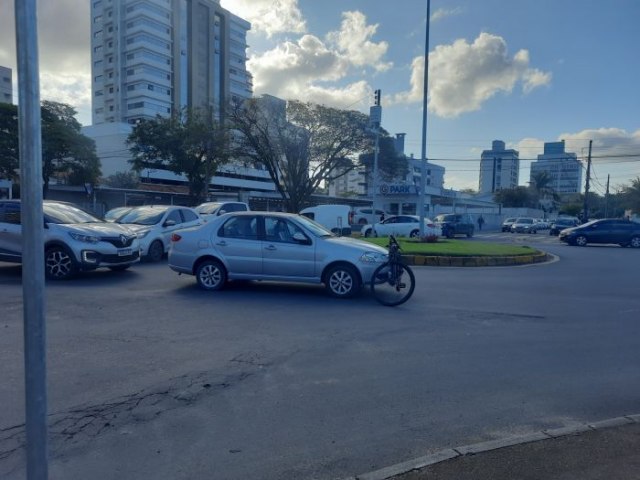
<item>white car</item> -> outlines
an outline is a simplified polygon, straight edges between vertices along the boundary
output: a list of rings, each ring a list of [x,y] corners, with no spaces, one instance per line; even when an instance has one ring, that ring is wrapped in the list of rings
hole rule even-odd
[[[359,207],[354,209],[353,214],[352,223],[355,224],[362,225],[379,222],[381,218],[385,218],[391,214],[379,209],[374,210],[373,208],[369,207]]]
[[[410,237],[417,238],[420,234],[420,217],[416,215],[394,215],[386,218],[382,221],[372,225],[370,224],[363,226],[360,234],[365,237],[378,237],[392,235],[400,237]],[[441,230],[431,219],[424,217],[424,232],[426,236],[441,236]]]
[[[200,225],[204,222],[198,213],[193,209],[188,207],[160,205],[161,206],[144,206],[136,207],[117,219],[116,223],[127,226],[137,234],[140,244],[141,256],[152,262],[160,261],[168,250],[172,233],[177,230]]]

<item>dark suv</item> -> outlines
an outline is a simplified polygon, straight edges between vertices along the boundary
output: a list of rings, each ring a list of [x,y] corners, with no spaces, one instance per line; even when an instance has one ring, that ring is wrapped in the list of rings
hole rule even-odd
[[[466,235],[468,238],[473,236],[475,227],[473,222],[468,214],[442,214],[435,217],[434,221],[442,230],[442,235],[448,238],[452,238],[456,235]]]

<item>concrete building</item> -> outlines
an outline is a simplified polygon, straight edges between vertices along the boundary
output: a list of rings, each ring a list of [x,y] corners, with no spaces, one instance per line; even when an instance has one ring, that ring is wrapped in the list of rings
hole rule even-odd
[[[517,187],[519,182],[519,170],[520,166],[519,157],[519,152],[512,149],[505,149],[505,142],[495,139],[492,143],[492,149],[483,151],[481,155],[479,186],[479,193],[481,194],[494,192],[503,189],[511,189]]]
[[[13,94],[12,75],[12,71],[9,67],[0,66],[0,102],[5,103],[13,104]]]
[[[532,181],[537,172],[546,171],[552,179],[549,185],[557,194],[572,193],[580,193],[582,182],[582,166],[575,153],[565,152],[565,145],[563,140],[559,142],[545,142],[544,147],[544,153],[537,156],[537,161],[532,162],[530,172],[530,181]]]
[[[246,34],[250,27],[249,23],[222,8],[217,0],[93,0],[91,4],[91,57],[93,106],[92,111],[92,124],[120,122],[134,124],[139,119],[171,114],[185,107],[208,107],[219,116],[225,101],[235,98],[249,98],[252,94],[252,78],[246,67]]]

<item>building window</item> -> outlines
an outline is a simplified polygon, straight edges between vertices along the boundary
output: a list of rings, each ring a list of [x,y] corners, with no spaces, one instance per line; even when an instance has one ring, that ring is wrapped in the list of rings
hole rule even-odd
[[[97,15],[99,16],[94,17],[94,22],[93,22],[94,24],[99,23],[102,21],[102,15]]]
[[[101,96],[103,96],[103,91],[101,90],[97,90],[96,92],[95,90],[95,95],[96,97]]]

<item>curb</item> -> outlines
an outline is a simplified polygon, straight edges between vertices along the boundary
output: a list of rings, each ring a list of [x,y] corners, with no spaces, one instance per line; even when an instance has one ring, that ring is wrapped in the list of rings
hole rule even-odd
[[[446,449],[440,450],[428,455],[420,457],[370,472],[346,478],[342,480],[385,480],[449,460],[517,445],[575,435],[588,431],[602,430],[627,425],[640,423],[640,414],[636,415],[628,415],[574,426],[543,430],[526,435],[510,437]]]
[[[403,260],[407,265],[416,266],[440,266],[463,267],[509,266],[542,263],[549,261],[555,258],[553,255],[543,252],[532,255],[506,256],[485,256],[463,257],[441,256],[407,255],[402,255]]]

